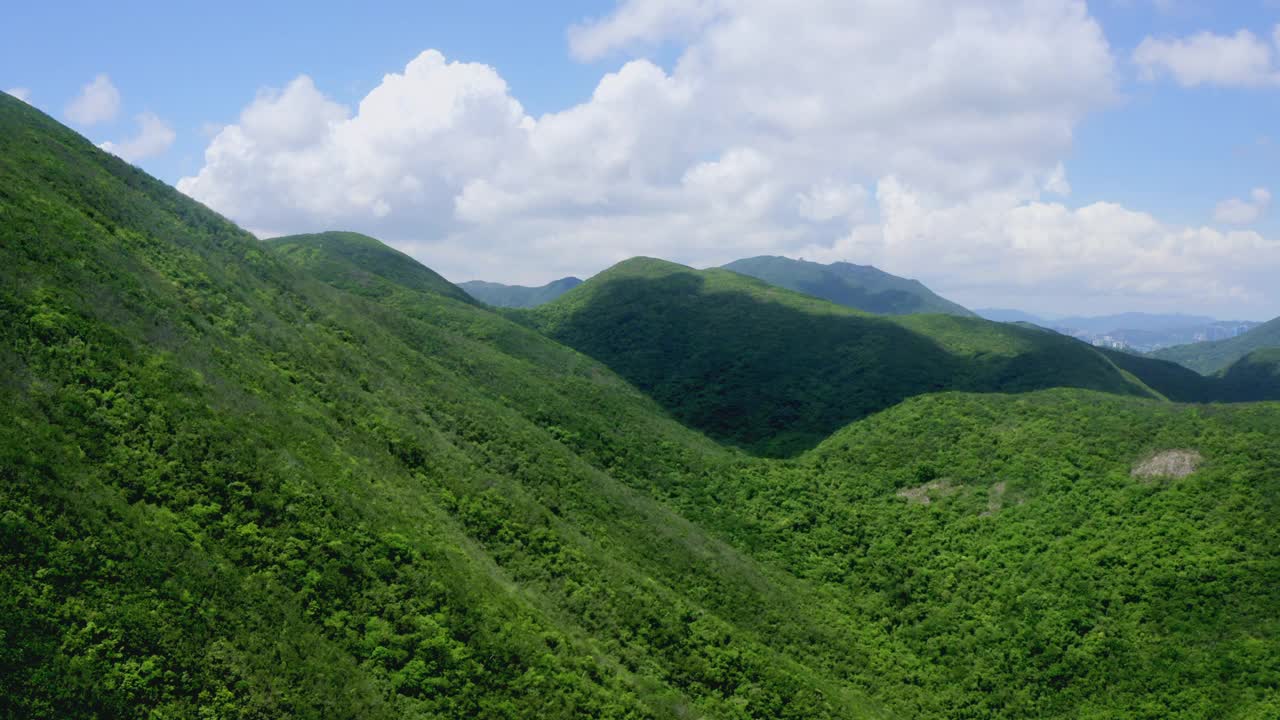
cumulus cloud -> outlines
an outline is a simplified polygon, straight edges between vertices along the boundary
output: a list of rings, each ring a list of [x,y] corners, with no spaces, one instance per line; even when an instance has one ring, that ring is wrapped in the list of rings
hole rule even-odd
[[[99,145],[101,149],[114,154],[127,161],[132,162],[163,153],[173,144],[176,135],[170,126],[153,113],[145,112],[137,116],[138,131],[132,138],[118,142],[107,141]]]
[[[29,103],[31,94],[29,88],[20,87],[16,87],[5,90],[5,92],[10,95],[25,103]]]
[[[437,51],[426,51],[409,63],[403,72],[390,74],[352,110],[321,94],[309,77],[300,76],[283,89],[263,92],[241,113],[238,123],[223,127],[209,144],[200,173],[180,180],[178,188],[263,233],[340,225],[387,233],[394,239],[438,237],[454,220],[454,199],[470,181],[490,175],[504,156],[527,151],[524,123],[529,122],[519,104],[509,96],[505,82],[492,68],[477,64],[449,62]]]
[[[1044,189],[1046,192],[1062,196],[1069,196],[1072,190],[1064,165],[1060,163],[1047,175],[1044,184]]]
[[[1224,232],[1213,228],[1168,225],[1151,215],[1110,203],[1096,203],[1076,209],[1052,202],[1023,202],[1009,195],[980,195],[958,204],[941,202],[894,177],[881,181],[875,194],[880,211],[879,223],[858,225],[834,244],[804,247],[803,256],[828,261],[852,257],[920,275],[935,287],[959,298],[990,299],[993,291],[1015,297],[1033,288],[1037,297],[1052,307],[1054,298],[1086,311],[1118,307],[1158,309],[1181,305],[1192,297],[1202,306],[1238,308],[1255,304],[1266,307],[1266,292],[1280,267],[1280,244],[1251,231]],[[1240,257],[1250,257],[1249,267],[1240,267]]]
[[[642,253],[704,266],[764,252],[892,263],[889,270],[933,278],[973,270],[996,286],[1033,288],[1048,267],[1138,293],[1160,266],[1154,256],[1191,257],[1190,247],[1227,241],[1153,224],[1120,236],[1102,220],[1136,222],[1121,208],[1083,214],[1044,202],[1042,195],[1067,196],[1071,189],[1063,163],[1080,119],[1115,100],[1112,52],[1083,0],[1004,3],[958,0],[941,9],[934,0],[811,0],[803,11],[767,0],[628,0],[607,16],[569,30],[571,51],[580,58],[601,58],[675,40],[684,48],[669,69],[641,57],[621,60],[583,103],[537,117],[529,116],[493,67],[450,61],[431,49],[384,78],[355,108],[336,103],[304,75],[280,89],[264,91],[210,141],[201,171],[180,181],[179,188],[263,235],[345,226],[380,236],[449,276],[533,283],[568,274],[585,274]],[[1062,247],[1038,241],[1021,225],[1039,218],[1059,222]],[[1119,261],[1125,248],[1142,248],[1150,262]]]
[[[90,126],[112,120],[117,116],[121,103],[121,95],[107,74],[99,74],[90,82],[82,87],[80,92],[66,108],[65,115],[70,121],[83,126]]]
[[[1231,198],[1220,203],[1215,207],[1214,217],[1217,222],[1232,225],[1248,225],[1257,222],[1265,213],[1269,207],[1272,199],[1271,193],[1265,188],[1256,188],[1251,191],[1249,199]]]
[[[1280,69],[1276,63],[1276,52],[1280,45],[1280,26],[1276,26],[1271,43],[1248,30],[1240,30],[1233,35],[1217,35],[1205,31],[1183,39],[1159,39],[1148,37],[1134,50],[1133,60],[1140,67],[1144,79],[1151,80],[1165,73],[1185,87],[1209,85],[1235,87],[1250,87],[1280,85]]]
[[[656,41],[675,35],[691,33],[702,27],[729,6],[725,0],[647,0],[643,2],[626,2],[610,16],[570,27],[568,32],[571,50],[575,57],[584,60],[594,60],[619,49]]]

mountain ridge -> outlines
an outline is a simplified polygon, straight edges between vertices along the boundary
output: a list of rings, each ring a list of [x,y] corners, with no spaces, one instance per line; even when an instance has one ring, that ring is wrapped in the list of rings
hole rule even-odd
[[[458,283],[458,287],[477,299],[491,306],[500,307],[528,308],[537,306],[553,300],[582,283],[582,279],[572,276],[568,276],[537,287],[504,284],[484,281],[470,281]]]
[[[1088,346],[1063,336],[980,320],[946,315],[880,316],[849,308],[723,269],[698,270],[653,258],[634,258],[613,266],[555,301],[526,312],[531,322],[551,337],[601,361],[655,397],[677,417],[716,438],[772,454],[785,454],[818,442],[839,427],[915,394],[949,389],[1016,391],[1067,385],[1141,396],[1155,393]]]
[[[1199,407],[1071,388],[1010,394],[927,393],[837,429],[813,448],[786,461],[757,458],[691,430],[607,366],[461,297],[422,264],[360,235],[318,234],[265,243],[27,106],[0,96],[0,652],[0,717],[620,718],[1272,717],[1280,706],[1280,656],[1269,650],[1280,629],[1280,528],[1274,521],[1280,404]],[[979,322],[929,315],[898,319],[956,352],[1016,351],[1034,330],[1001,332]],[[842,322],[888,322],[721,271],[703,277],[716,290]],[[1173,449],[1195,450],[1204,461],[1187,477],[1134,477],[1137,464]],[[642,259],[616,275],[621,280],[663,279],[671,265]]]
[[[1150,354],[1154,357],[1179,363],[1204,375],[1210,375],[1223,371],[1232,364],[1242,359],[1254,351],[1280,347],[1280,318],[1276,318],[1234,338],[1217,341],[1185,345],[1161,349]]]
[[[867,312],[896,315],[922,313],[940,313],[974,318],[974,313],[937,295],[917,280],[897,277],[873,267],[843,262],[823,264],[777,256],[758,256],[734,261],[720,268],[760,279],[775,285]]]

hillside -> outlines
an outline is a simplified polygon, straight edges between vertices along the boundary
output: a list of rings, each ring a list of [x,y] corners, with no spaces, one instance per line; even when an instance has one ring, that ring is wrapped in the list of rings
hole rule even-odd
[[[538,287],[530,287],[481,281],[470,281],[457,285],[474,298],[495,307],[531,308],[550,302],[582,283],[581,279],[574,277],[566,277]]]
[[[957,304],[938,296],[918,281],[901,278],[871,267],[839,262],[824,264],[773,256],[761,256],[736,261],[721,267],[727,270],[759,279],[773,285],[816,297],[840,305],[876,314],[897,315],[925,313],[939,313],[975,318],[973,313]]]
[[[843,425],[918,394],[943,390],[1018,392],[1058,386],[1086,388],[1145,397],[1152,392],[1087,345],[1053,333],[948,315],[875,316],[850,310],[725,270],[699,271],[664,261],[640,258],[614,266],[552,303],[531,311],[528,318],[548,335],[601,361],[658,400],[677,418],[712,437],[770,455],[787,455],[815,444]]]
[[[1156,351],[1151,354],[1153,357],[1178,363],[1204,375],[1208,375],[1219,372],[1256,350],[1275,348],[1280,348],[1280,317],[1261,325],[1239,336],[1225,340],[1177,346]]]
[[[1217,398],[1227,401],[1242,402],[1260,400],[1280,400],[1280,347],[1260,350],[1255,350],[1226,368],[1210,380],[1218,384]]]
[[[806,583],[754,561],[618,479],[613,467],[640,478],[719,467],[733,456],[665,418],[653,403],[599,365],[479,307],[413,261],[363,236],[329,234],[280,240],[271,247],[22,104],[0,97],[0,403],[0,536],[0,717],[621,717],[724,716],[747,701],[758,718],[785,704],[814,717],[874,717],[866,683],[826,669],[850,666],[850,649],[823,626],[833,610]],[[793,617],[795,598],[811,598],[811,621]]]
[[[0,95],[0,668],[0,717],[417,718],[879,718],[1274,717],[1280,709],[1280,527],[1273,521],[1280,502],[1280,405],[1192,407],[1081,390],[916,397],[839,430],[812,450],[785,462],[751,457],[688,429],[607,367],[463,298],[420,264],[361,235],[327,233],[262,242],[28,107]],[[930,316],[911,320],[954,354],[1027,341],[980,323]],[[820,315],[866,317],[753,282],[748,295]],[[1169,452],[1200,459],[1196,472],[1175,479],[1144,471]]]
[[[396,285],[421,292],[436,293],[456,300],[471,303],[474,298],[433,271],[418,263],[408,256],[368,236],[350,232],[327,232],[315,234],[290,236],[267,240],[266,244],[274,246],[298,263],[306,265],[312,275],[340,289],[358,294],[378,297],[378,280],[386,280]]]

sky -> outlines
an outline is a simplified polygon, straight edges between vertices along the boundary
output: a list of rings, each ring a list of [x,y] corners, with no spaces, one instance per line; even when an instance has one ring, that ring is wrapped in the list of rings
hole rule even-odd
[[[585,278],[627,257],[647,254],[703,268],[762,253],[868,264],[912,278],[969,307],[1010,307],[1038,313],[1182,312],[1259,321],[1280,313],[1280,122],[1280,0],[953,0],[701,0],[382,2],[373,11],[348,3],[165,3],[142,0],[124,3],[28,3],[5,9],[6,42],[0,46],[0,86],[262,237],[330,229],[359,230],[384,240],[452,279],[541,284],[570,274]]]

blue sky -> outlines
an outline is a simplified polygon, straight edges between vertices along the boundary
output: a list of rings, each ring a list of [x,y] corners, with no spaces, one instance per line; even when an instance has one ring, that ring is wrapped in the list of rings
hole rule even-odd
[[[1203,33],[1226,40],[1247,29],[1280,72],[1280,3],[1264,0],[1212,3],[1172,0],[1097,0],[1077,19],[1074,0],[1049,0],[1070,21],[1057,60],[1000,56],[1011,76],[942,76],[932,96],[905,98],[899,111],[940,106],[939,128],[892,122],[865,132],[866,148],[828,155],[871,116],[842,97],[879,72],[935,72],[864,54],[841,56],[841,42],[823,50],[831,82],[818,84],[803,33],[847,23],[851,33],[886,18],[814,0],[812,18],[763,41],[743,30],[771,13],[762,0],[733,4],[716,0],[528,3],[388,2],[371,11],[342,3],[121,3],[23,4],[6,9],[7,39],[0,47],[0,89],[25,88],[29,102],[67,123],[80,89],[104,73],[121,100],[109,119],[69,124],[158,176],[200,199],[262,235],[343,226],[376,234],[453,278],[541,283],[563,274],[588,275],[629,254],[653,254],[700,266],[765,252],[877,264],[920,279],[970,305],[1011,305],[1039,312],[1182,311],[1261,318],[1280,314],[1280,295],[1264,273],[1279,256],[1280,216],[1255,191],[1280,192],[1280,82],[1215,78],[1195,83],[1175,71],[1177,45]],[[326,155],[346,140],[308,136],[307,167],[335,163],[331,184],[373,183],[342,196],[342,211],[308,208],[305,180],[287,177],[251,191],[279,198],[277,213],[236,194],[272,152],[283,164],[299,163],[301,137],[269,146],[241,116],[260,99],[262,112],[330,117],[330,127],[367,115],[365,146],[389,143],[358,103],[427,50],[438,50],[444,62],[422,64],[420,92],[516,102],[528,121],[472,112],[450,117],[449,135],[393,150],[416,160],[379,181]],[[1015,2],[966,0],[957,4],[996,21],[978,23],[997,47],[1003,31],[1047,32]],[[1010,129],[1008,147],[982,134],[938,140],[995,97],[1000,115],[1031,118],[1027,127]],[[741,97],[776,97],[780,104],[846,104],[820,119],[733,109]],[[957,15],[954,26],[921,13],[920,48],[972,35],[972,17]],[[172,130],[172,145],[123,152],[144,111]],[[257,143],[250,154],[209,161],[205,150],[232,147],[228,126]],[[1233,254],[1206,249],[1226,239],[1186,239],[1206,228],[1232,234]],[[564,154],[618,158],[586,167],[548,158],[549,146]],[[1134,52],[1144,41],[1168,44],[1164,59],[1141,64]],[[592,101],[597,84],[617,73],[620,101]],[[1258,209],[1229,224],[1220,205],[1235,198]],[[1070,193],[1039,188],[1057,163],[1065,173]],[[1098,235],[1069,254],[1049,244],[1081,233]],[[998,87],[976,87],[987,80],[1025,85],[1025,101]],[[442,161],[431,153],[474,147],[464,160]],[[516,148],[481,163],[473,158],[491,145]],[[1062,98],[1040,98],[1036,83],[1045,75]],[[1150,260],[1147,270],[1127,262],[1126,247]],[[303,74],[315,88],[285,92]],[[1105,48],[1089,41],[1091,26],[1101,27]],[[1043,218],[1044,232],[1026,230],[1027,217]],[[993,142],[991,165],[974,145]],[[1000,245],[985,241],[990,233],[1009,235]],[[401,97],[400,108],[432,97]],[[718,195],[697,190],[710,177]],[[758,80],[777,70],[780,85]]]
[[[125,100],[118,120],[91,128],[90,139],[104,140],[131,132],[133,114],[150,110],[164,117],[179,134],[172,151],[138,164],[169,183],[198,170],[208,138],[202,131],[207,125],[231,122],[261,87],[280,87],[301,73],[311,75],[339,102],[354,103],[377,84],[385,73],[397,70],[424,49],[437,48],[453,59],[483,62],[495,66],[532,113],[561,109],[588,96],[603,71],[595,64],[573,62],[568,53],[564,32],[571,23],[608,11],[611,3],[561,0],[541,8],[529,3],[470,0],[466,3],[384,1],[372,12],[355,3],[280,2],[224,2],[220,3],[124,2],[21,3],[5,10],[6,25],[15,30],[0,47],[0,88],[23,87],[32,91],[32,102],[62,119],[61,109],[97,74],[107,72]]]

